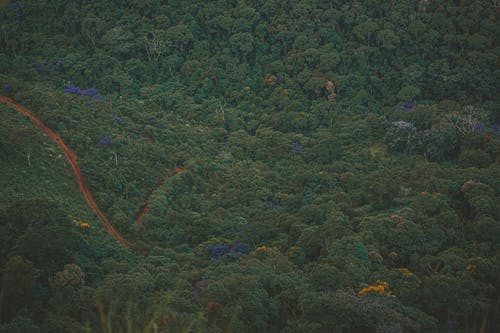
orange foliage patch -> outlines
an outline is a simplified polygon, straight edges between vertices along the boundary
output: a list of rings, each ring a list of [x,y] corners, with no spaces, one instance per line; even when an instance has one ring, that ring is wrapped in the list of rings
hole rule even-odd
[[[275,86],[277,82],[278,79],[277,76],[276,76],[272,74],[266,74],[264,80],[265,85],[270,86]]]
[[[222,305],[217,302],[213,301],[209,301],[211,302],[208,302],[205,308],[205,312],[210,315],[221,315],[223,314],[223,310]]]
[[[335,87],[335,84],[331,81],[327,81],[326,85],[325,86],[326,90],[330,92],[332,92]]]
[[[470,271],[470,272],[475,270],[476,266],[471,264],[469,264],[464,268],[468,271]]]
[[[478,184],[477,182],[471,179],[470,179],[464,183],[461,187],[461,191],[465,193],[472,189],[473,188]]]
[[[85,222],[79,221],[77,222],[77,226],[83,229],[87,229],[90,228],[90,224]]]
[[[360,296],[364,296],[372,292],[378,293],[385,296],[392,296],[392,293],[387,289],[388,287],[388,282],[384,281],[377,280],[377,285],[372,285],[361,289],[358,293]]]

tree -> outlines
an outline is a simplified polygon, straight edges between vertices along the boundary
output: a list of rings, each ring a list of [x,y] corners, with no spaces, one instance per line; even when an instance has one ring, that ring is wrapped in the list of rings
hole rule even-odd
[[[368,46],[370,46],[372,37],[377,30],[378,29],[378,25],[373,20],[369,19],[364,22],[354,27],[353,30],[354,35],[361,41],[366,42]]]
[[[17,147],[19,148],[15,150],[17,154],[24,153],[27,160],[28,167],[32,166],[31,165],[32,158],[35,154],[40,152],[39,147],[40,135],[36,129],[28,127],[24,127],[15,131],[11,135],[11,142],[13,146]]]
[[[368,174],[370,175],[365,176],[362,182],[362,187],[370,203],[374,205],[379,208],[385,208],[391,205],[393,199],[398,195],[400,183],[397,174],[393,174],[389,175],[386,171],[381,170]]]
[[[335,133],[334,129],[320,129],[314,132],[314,144],[312,150],[317,157],[317,161],[320,163],[326,164],[334,162],[335,160],[339,160],[342,156],[343,149],[339,139]]]
[[[38,270],[32,262],[21,256],[12,256],[7,262],[2,272],[2,291],[1,314],[3,320],[8,321],[14,317],[23,308],[27,310],[32,306],[33,290],[38,274]]]
[[[251,56],[254,51],[254,39],[250,33],[245,32],[243,33],[236,33],[230,37],[229,41],[234,50],[239,54],[240,62],[244,59],[252,60]]]
[[[126,27],[121,26],[117,26],[107,31],[102,37],[101,43],[105,50],[106,50],[120,60],[124,60],[129,59],[137,47],[135,41],[133,33]]]
[[[154,30],[150,33],[144,37],[144,42],[147,55],[149,61],[158,61],[163,54],[167,51],[167,43],[165,35],[165,32],[161,31]]]
[[[189,26],[181,24],[179,25],[173,26],[165,30],[165,37],[167,41],[169,46],[181,50],[186,50],[191,47],[194,40],[194,37]]]
[[[84,276],[79,266],[75,264],[66,264],[63,270],[58,272],[52,277],[49,280],[51,288],[54,292],[59,292],[64,293],[70,297],[71,297],[76,293],[79,288],[83,286],[84,282]]]
[[[384,30],[379,30],[376,34],[376,39],[378,43],[380,48],[390,52],[385,54],[390,54],[391,51],[393,51],[399,47],[400,41],[398,37],[394,31],[390,29],[382,29]]]
[[[101,37],[104,32],[104,21],[99,18],[94,16],[88,15],[82,20],[80,29],[82,36],[83,40],[85,40],[91,48],[95,48],[97,40]]]
[[[414,139],[415,151],[423,153],[424,157],[432,161],[450,160],[455,157],[458,141],[455,130],[455,128],[446,122],[440,122],[433,125],[430,129],[417,132]]]

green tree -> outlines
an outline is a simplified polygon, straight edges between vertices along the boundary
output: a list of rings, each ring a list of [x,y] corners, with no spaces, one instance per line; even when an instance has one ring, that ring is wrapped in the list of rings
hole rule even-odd
[[[7,262],[2,271],[2,295],[1,310],[2,320],[8,321],[13,318],[22,309],[30,309],[33,305],[33,290],[38,274],[38,270],[32,262],[21,256],[12,256]]]

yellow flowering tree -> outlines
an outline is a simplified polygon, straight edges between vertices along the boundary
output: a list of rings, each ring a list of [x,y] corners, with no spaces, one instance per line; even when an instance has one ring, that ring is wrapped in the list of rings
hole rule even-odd
[[[388,288],[389,284],[385,281],[377,280],[377,284],[368,286],[369,287],[362,288],[358,293],[358,295],[363,296],[364,296],[373,292],[377,293],[384,296],[393,296],[391,291]]]

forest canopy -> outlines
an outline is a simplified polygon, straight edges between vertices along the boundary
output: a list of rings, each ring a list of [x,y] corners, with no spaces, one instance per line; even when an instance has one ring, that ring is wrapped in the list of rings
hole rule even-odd
[[[76,157],[81,175],[100,210],[131,246],[125,247],[112,238],[80,188],[72,165],[58,143],[2,99],[0,143],[0,332],[494,332],[500,329],[500,89],[499,8],[495,1],[477,0],[444,1],[250,0],[179,1],[81,0],[0,0],[0,96],[25,108],[63,140]]]

